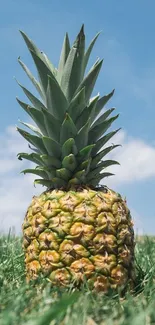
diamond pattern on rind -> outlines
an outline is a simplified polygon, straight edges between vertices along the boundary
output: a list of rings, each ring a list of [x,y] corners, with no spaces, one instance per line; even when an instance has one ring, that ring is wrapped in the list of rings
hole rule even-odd
[[[78,285],[87,279],[89,286],[99,291],[105,291],[109,288],[116,288],[120,286],[124,286],[128,280],[131,281],[134,273],[133,257],[134,251],[134,235],[130,212],[126,205],[126,203],[118,194],[110,190],[106,192],[83,189],[76,191],[64,192],[60,190],[46,191],[38,197],[34,197],[27,211],[23,225],[23,229],[24,239],[23,244],[25,251],[25,258],[27,274],[27,279],[36,278],[41,273],[48,277],[52,283],[67,286],[73,281],[74,285]]]

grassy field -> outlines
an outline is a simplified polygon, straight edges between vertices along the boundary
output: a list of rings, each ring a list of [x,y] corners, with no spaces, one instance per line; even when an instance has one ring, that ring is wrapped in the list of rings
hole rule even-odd
[[[84,287],[80,292],[71,292],[66,293],[56,288],[52,288],[50,284],[45,279],[41,281],[27,285],[25,281],[23,255],[21,244],[21,239],[16,237],[10,236],[6,237],[0,236],[0,325],[44,325],[94,325],[98,324],[103,325],[143,325],[155,324],[155,238],[140,238],[136,245],[137,284],[135,290],[132,294],[128,293],[123,297],[116,293],[110,293],[106,296],[102,294],[93,294]]]

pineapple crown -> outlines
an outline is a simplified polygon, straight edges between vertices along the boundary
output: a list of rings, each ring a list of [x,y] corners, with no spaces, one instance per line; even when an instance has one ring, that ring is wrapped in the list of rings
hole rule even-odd
[[[91,52],[100,33],[98,33],[85,51],[85,43],[84,27],[83,25],[71,48],[70,45],[68,34],[65,35],[59,62],[58,68],[55,68],[46,55],[38,49],[34,43],[29,39],[25,33],[21,31],[21,33],[34,61],[39,77],[39,81],[35,78],[25,64],[18,58],[19,63],[37,90],[40,98],[35,97],[31,92],[19,83],[18,83],[31,103],[30,105],[16,98],[21,107],[28,113],[35,123],[35,125],[33,125],[19,121],[33,132],[29,133],[22,129],[17,127],[18,132],[29,142],[29,148],[33,151],[30,153],[18,153],[18,160],[26,159],[38,165],[35,168],[22,170],[23,173],[30,173],[40,176],[34,182],[50,188],[69,188],[76,185],[87,185],[96,187],[103,178],[114,174],[105,171],[105,169],[111,165],[118,164],[118,162],[113,160],[103,160],[103,157],[119,145],[112,145],[105,147],[105,145],[120,129],[107,133],[106,132],[119,115],[108,117],[114,111],[114,107],[103,112],[102,109],[113,95],[115,90],[102,97],[98,96],[90,98],[94,88],[103,60],[98,59],[86,75],[85,72]]]

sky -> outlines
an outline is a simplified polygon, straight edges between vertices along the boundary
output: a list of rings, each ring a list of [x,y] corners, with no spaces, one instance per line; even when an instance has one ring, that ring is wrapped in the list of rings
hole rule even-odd
[[[6,0],[1,2],[0,19],[0,93],[1,97],[0,108],[0,232],[8,232],[9,228],[13,228],[16,233],[20,233],[22,222],[27,208],[33,195],[39,194],[45,189],[38,186],[34,189],[33,182],[34,178],[30,175],[23,176],[19,171],[29,166],[27,162],[17,160],[17,153],[27,151],[27,144],[16,131],[15,127],[19,124],[18,119],[27,122],[29,119],[16,101],[16,96],[22,100],[26,99],[16,82],[15,78],[30,90],[34,92],[30,82],[17,62],[19,56],[35,75],[36,73],[32,60],[18,30],[23,30],[50,58],[53,63],[57,65],[65,31],[69,32],[71,41],[73,41],[82,24],[85,23],[86,43],[87,45],[98,31],[102,32],[94,48],[90,62],[90,66],[99,57],[105,60],[93,93],[103,95],[115,88],[115,93],[112,100],[108,103],[106,108],[115,107],[120,116],[114,126],[123,128],[112,142],[123,145],[113,152],[112,157],[120,162],[120,166],[113,167],[112,170],[116,175],[104,181],[106,185],[121,193],[126,198],[134,220],[136,233],[155,234],[155,103],[155,22],[154,18],[155,6],[155,0],[133,0],[129,1],[119,0],[87,0],[83,1],[59,0],[55,1],[49,0],[29,0],[25,1],[15,0]]]

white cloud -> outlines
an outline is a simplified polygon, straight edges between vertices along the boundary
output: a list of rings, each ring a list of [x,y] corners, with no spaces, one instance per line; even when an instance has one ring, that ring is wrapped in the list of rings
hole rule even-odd
[[[109,171],[114,172],[115,176],[108,180],[108,184],[116,184],[130,183],[150,178],[155,177],[155,147],[148,144],[140,139],[136,138],[136,139],[129,136],[124,132],[120,131],[118,135],[113,138],[113,142],[116,143],[122,144],[122,147],[115,148],[109,157],[113,159],[118,161],[121,165],[115,165],[109,168]]]
[[[28,152],[28,145],[17,132],[14,127],[10,126],[6,129],[5,134],[0,136],[1,147],[0,148],[0,174],[1,178],[0,191],[0,232],[8,232],[10,227],[15,227],[16,232],[19,233],[20,231],[22,222],[27,208],[31,200],[32,196],[41,192],[40,187],[34,188],[33,183],[34,177],[30,175],[26,175],[20,174],[20,170],[31,165],[23,161],[22,162],[17,159],[17,152]]]
[[[18,152],[27,152],[28,145],[16,131],[14,127],[10,126],[6,130],[5,134],[0,136],[1,145],[0,150],[0,166],[1,174],[0,197],[0,232],[3,231],[7,232],[9,228],[14,226],[17,233],[20,232],[22,222],[27,208],[31,200],[32,196],[41,193],[45,188],[38,186],[36,189],[33,185],[34,176],[30,175],[21,175],[19,171],[29,166],[28,161],[19,161],[16,156]],[[143,179],[147,179],[151,177],[155,177],[155,167],[154,163],[155,159],[155,148],[145,143],[140,139],[134,139],[128,136],[125,132],[121,131],[113,140],[114,143],[120,143],[124,146],[117,149],[111,154],[111,158],[118,160],[121,164],[121,166],[113,166],[112,171],[117,175],[108,179],[106,183],[113,186],[125,183],[140,181]],[[133,215],[136,221],[136,225],[140,224],[137,217],[137,212],[133,211]]]

